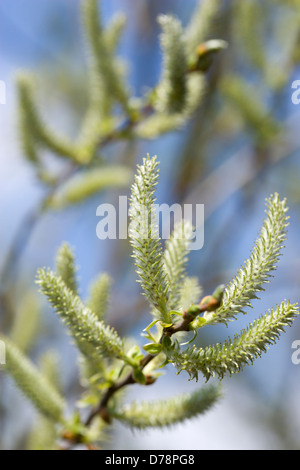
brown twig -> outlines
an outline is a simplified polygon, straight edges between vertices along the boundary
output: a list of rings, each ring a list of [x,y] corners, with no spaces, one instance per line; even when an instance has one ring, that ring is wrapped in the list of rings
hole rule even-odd
[[[114,394],[128,385],[137,383],[133,375],[133,372],[130,372],[126,377],[119,382],[112,385],[107,391],[101,400],[99,404],[91,413],[85,423],[86,427],[91,424],[95,417],[100,416],[105,422],[110,423],[110,417],[107,408],[107,406],[110,400],[114,395]],[[159,342],[162,343],[165,336],[171,337],[173,335],[179,332],[190,331],[190,326],[191,322],[195,319],[195,316],[190,315],[187,310],[185,311],[182,318],[182,321],[178,324],[164,329],[161,338]],[[141,369],[144,369],[156,356],[147,353],[140,362]],[[207,303],[204,308],[200,303],[199,308],[199,314],[205,312],[207,309]],[[146,381],[145,385],[150,385],[155,382],[150,377],[146,377]]]

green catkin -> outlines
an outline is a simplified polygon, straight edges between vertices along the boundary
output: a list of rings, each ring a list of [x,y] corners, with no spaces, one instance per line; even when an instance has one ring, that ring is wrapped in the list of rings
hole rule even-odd
[[[269,282],[273,272],[276,268],[280,258],[283,245],[286,239],[289,216],[287,215],[288,209],[286,204],[286,200],[280,200],[279,195],[276,194],[269,197],[266,202],[267,207],[266,216],[262,229],[253,249],[250,257],[239,270],[237,274],[225,289],[222,305],[217,311],[207,315],[206,320],[211,324],[229,321],[235,319],[237,314],[244,311],[244,309],[251,306],[251,300],[256,299],[259,292],[264,290],[263,285]]]
[[[63,419],[63,414],[66,406],[64,400],[50,382],[33,364],[30,360],[25,357],[21,351],[9,338],[0,338],[4,342],[6,350],[6,363],[5,370],[11,375],[15,382],[23,393],[34,405],[40,413],[55,422],[61,422]]]
[[[154,193],[158,180],[159,175],[157,158],[148,156],[138,168],[137,174],[132,189],[131,201],[129,213],[131,221],[129,229],[129,235],[138,276],[144,294],[158,313],[159,318],[163,321],[168,322],[169,318],[168,298],[167,294],[168,286],[166,276],[163,267],[163,255],[161,241],[159,237],[155,211],[155,198]]]
[[[112,412],[112,415],[126,425],[134,429],[163,428],[175,425],[189,419],[193,419],[203,414],[215,404],[221,398],[221,392],[219,387],[213,386],[207,386],[190,394],[186,394],[155,402],[150,402],[134,403]]]

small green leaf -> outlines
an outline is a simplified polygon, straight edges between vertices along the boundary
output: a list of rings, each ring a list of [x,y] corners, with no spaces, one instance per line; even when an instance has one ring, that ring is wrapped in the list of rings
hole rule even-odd
[[[187,314],[191,316],[191,317],[195,317],[201,313],[201,309],[197,305],[193,305],[189,307],[187,311]]]
[[[91,394],[87,394],[81,399],[76,402],[77,407],[81,409],[93,406],[93,407],[97,405],[99,400],[95,395]]]
[[[202,317],[199,317],[191,323],[190,328],[193,329],[198,329],[202,327],[207,323],[206,319]]]
[[[162,341],[162,345],[164,349],[169,349],[171,347],[172,343],[172,341],[170,337],[168,336],[164,336],[163,340]]]
[[[212,295],[215,299],[221,303],[223,298],[224,293],[226,286],[224,284],[220,284],[215,290]]]
[[[206,42],[199,44],[195,52],[189,60],[189,70],[192,71],[204,72],[208,70],[212,64],[214,58],[218,52],[227,48],[229,44],[223,40],[218,40],[210,40]]]
[[[151,329],[155,324],[157,324],[159,320],[155,319],[157,320],[152,321],[143,331],[147,331]]]
[[[136,345],[135,345],[128,351],[127,356],[132,359],[136,359],[141,357],[140,356],[144,357],[140,350],[140,348]]]
[[[143,348],[145,351],[152,355],[154,355],[159,354],[162,350],[162,346],[161,344],[153,343],[149,343],[145,345],[144,344]]]
[[[151,334],[149,330],[148,329],[147,333],[141,333],[141,336],[150,341],[156,343],[156,340],[152,334]]]
[[[146,378],[144,374],[141,370],[142,369],[135,368],[133,371],[133,376],[136,382],[143,385],[146,383]]]

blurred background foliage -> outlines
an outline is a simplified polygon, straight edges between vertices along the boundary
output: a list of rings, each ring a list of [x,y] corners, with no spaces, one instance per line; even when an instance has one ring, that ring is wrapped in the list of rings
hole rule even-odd
[[[101,241],[96,238],[96,209],[102,202],[117,203],[119,194],[126,195],[136,163],[147,153],[157,154],[161,163],[161,182],[158,192],[159,203],[205,203],[205,247],[200,251],[192,253],[189,272],[199,277],[205,293],[210,293],[216,285],[228,282],[246,257],[261,225],[265,198],[275,191],[288,198],[291,215],[288,243],[274,280],[256,307],[259,313],[285,298],[298,302],[300,277],[299,235],[300,221],[299,109],[291,102],[292,84],[300,75],[300,2],[296,0],[207,0],[207,28],[203,27],[203,40],[219,38],[228,42],[228,48],[217,55],[204,74],[206,85],[193,104],[193,117],[185,121],[170,118],[165,130],[161,126],[166,123],[147,116],[152,91],[162,76],[161,26],[157,20],[158,14],[169,13],[176,16],[187,26],[198,2],[178,0],[102,1],[103,24],[111,26],[103,40],[111,51],[116,48],[119,59],[114,70],[120,71],[105,86],[114,86],[112,93],[118,94],[120,107],[102,125],[101,144],[83,148],[80,161],[56,158],[57,153],[74,155],[74,142],[81,144],[92,131],[86,111],[93,88],[88,81],[88,67],[79,0],[3,0],[0,5],[0,77],[7,85],[6,105],[1,105],[0,126],[1,145],[0,212],[2,227],[0,234],[0,264],[1,272],[0,325],[28,353],[74,402],[79,389],[75,352],[59,322],[35,291],[34,282],[37,267],[52,265],[57,247],[65,240],[75,247],[80,266],[80,291],[85,295],[93,278],[105,270],[114,280],[109,322],[121,333],[137,337],[149,319],[130,260],[129,243],[125,240]],[[115,448],[253,449],[299,448],[300,416],[299,396],[300,368],[292,364],[292,342],[300,337],[300,325],[298,320],[295,325],[266,356],[242,374],[225,381],[226,397],[209,415],[164,433],[156,431],[133,435],[120,426],[106,445]],[[8,379],[1,375],[0,428],[2,449],[38,448],[46,445],[54,431],[37,416]],[[37,128],[33,113],[30,124],[18,107],[29,99],[28,87],[32,86],[46,129],[39,143],[49,143],[48,128],[54,129],[58,136],[68,135],[67,142],[58,138],[54,146],[44,146],[37,161],[33,140],[24,140],[24,130]],[[195,388],[183,374],[178,378],[170,367],[168,375],[144,393],[150,398],[170,395],[174,386],[183,390]],[[207,337],[206,329],[199,339],[203,345],[235,333],[252,317],[249,311],[249,317],[229,326],[213,329],[215,337]],[[136,98],[129,101],[118,80],[125,70],[131,95]],[[35,80],[33,86],[24,71],[33,73]],[[122,35],[117,46],[116,39],[122,29]],[[129,396],[136,397],[136,391],[132,389]],[[141,108],[145,114],[139,123]],[[191,45],[194,32],[190,29]]]

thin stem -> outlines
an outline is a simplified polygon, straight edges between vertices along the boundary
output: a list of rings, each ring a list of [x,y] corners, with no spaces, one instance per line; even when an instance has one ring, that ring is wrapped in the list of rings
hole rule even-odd
[[[132,370],[126,377],[119,382],[114,384],[108,389],[98,405],[91,413],[85,423],[86,426],[90,426],[92,422],[97,416],[101,416],[106,422],[110,422],[110,418],[107,410],[107,406],[109,402],[115,393],[127,386],[133,384],[137,383],[133,375]],[[183,319],[178,325],[174,325],[168,328],[165,328],[161,337],[159,343],[162,343],[164,337],[166,336],[170,337],[174,334],[185,331],[188,332],[190,324],[195,318],[185,312],[183,315]],[[144,369],[157,355],[146,354],[140,362],[141,368]],[[201,309],[200,313],[202,313],[206,310]],[[146,385],[149,385],[149,382],[146,382]]]
[[[85,424],[87,427],[91,424],[93,420],[96,416],[100,416],[107,422],[109,421],[109,417],[107,411],[107,407],[108,403],[115,393],[123,388],[128,385],[136,383],[136,382],[131,371],[124,379],[119,382],[114,384],[109,388],[100,402],[97,408],[92,411]]]

